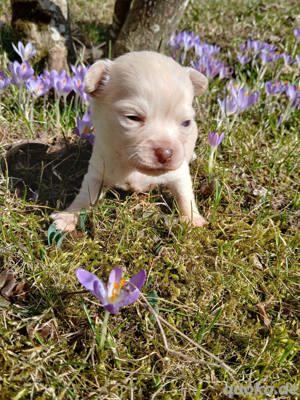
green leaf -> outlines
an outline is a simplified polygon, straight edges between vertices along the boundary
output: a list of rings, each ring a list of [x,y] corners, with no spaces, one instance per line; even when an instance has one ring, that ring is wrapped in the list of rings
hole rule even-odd
[[[57,247],[60,248],[62,244],[63,240],[66,235],[67,234],[57,229],[54,223],[49,226],[47,234],[48,241],[48,245],[56,244]]]
[[[79,217],[79,221],[78,226],[79,224],[79,229],[84,232],[86,231],[86,227],[87,215],[86,209],[81,209],[80,212]]]
[[[147,296],[147,300],[152,307],[156,308],[158,305],[159,299],[158,295],[156,291],[153,291]]]

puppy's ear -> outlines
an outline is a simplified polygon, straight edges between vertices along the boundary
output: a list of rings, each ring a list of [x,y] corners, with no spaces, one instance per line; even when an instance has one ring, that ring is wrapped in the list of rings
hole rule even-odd
[[[193,68],[188,67],[187,69],[188,69],[189,76],[192,82],[194,89],[194,95],[197,96],[201,95],[207,90],[208,86],[208,79],[201,73],[195,69]]]
[[[101,90],[101,89],[109,80],[109,71],[112,61],[108,60],[99,60],[90,67],[87,72],[85,76],[84,83],[84,88],[85,92],[93,97],[97,95]]]

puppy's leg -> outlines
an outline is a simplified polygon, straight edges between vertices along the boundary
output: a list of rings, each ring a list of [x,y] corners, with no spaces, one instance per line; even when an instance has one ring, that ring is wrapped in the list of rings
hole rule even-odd
[[[93,163],[93,155],[92,157],[86,174],[84,177],[79,193],[71,204],[65,211],[51,214],[57,229],[67,232],[75,231],[78,220],[79,215],[82,208],[87,208],[95,203],[100,194],[101,186],[103,182],[103,169]]]
[[[167,184],[167,186],[170,190],[174,196],[178,204],[181,213],[184,219],[191,223],[194,227],[201,227],[208,223],[201,215],[198,210],[195,199],[192,186],[192,182],[189,170],[188,165],[184,165],[177,179]]]

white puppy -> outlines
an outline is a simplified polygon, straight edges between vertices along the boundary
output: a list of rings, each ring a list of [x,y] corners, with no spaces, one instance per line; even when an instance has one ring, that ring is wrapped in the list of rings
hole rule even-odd
[[[92,65],[88,71],[85,80],[85,90],[91,97],[92,118],[96,136],[88,171],[85,176],[79,193],[66,211],[52,214],[57,228],[64,231],[75,230],[80,210],[94,204],[102,191],[111,187],[116,187],[137,192],[143,192],[159,184],[164,185],[172,192],[176,199],[182,215],[195,226],[203,226],[206,222],[197,209],[189,169],[189,163],[192,158],[197,135],[197,131],[192,104],[194,95],[200,95],[207,89],[208,81],[202,74],[191,68],[182,67],[171,58],[155,52],[143,51],[128,53],[119,57],[113,61],[101,60]]]

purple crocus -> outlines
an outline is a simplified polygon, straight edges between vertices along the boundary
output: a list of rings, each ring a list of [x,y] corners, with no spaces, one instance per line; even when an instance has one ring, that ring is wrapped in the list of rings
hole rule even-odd
[[[35,56],[36,52],[35,48],[33,46],[30,42],[25,45],[27,46],[24,46],[22,42],[19,41],[17,45],[17,48],[13,43],[12,45],[15,51],[20,57],[22,61],[23,62],[27,61],[34,56]]]
[[[80,77],[81,80],[83,80],[86,74],[88,68],[83,64],[82,64],[75,66],[76,65],[71,65],[71,69],[74,75]]]
[[[224,138],[224,133],[223,131],[220,135],[216,132],[209,132],[208,135],[208,141],[210,145],[210,152],[208,166],[208,172],[209,180],[210,180],[213,174],[213,170],[215,161],[215,157],[216,151],[218,147]]]
[[[208,135],[208,141],[211,147],[215,149],[218,147],[223,140],[224,138],[224,133],[223,131],[220,135],[216,132],[209,132]]]
[[[83,65],[76,66],[72,65],[71,64],[71,68],[74,74],[74,75],[71,79],[72,88],[75,93],[80,96],[81,99],[86,103],[88,103],[90,99],[90,96],[85,93],[84,88],[84,79],[87,71],[87,67]]]
[[[295,58],[297,65],[298,63],[298,68],[300,68],[300,55],[296,55]]]
[[[0,71],[0,91],[6,89],[6,88],[10,83],[11,81],[9,77],[7,77],[3,71]]]
[[[247,88],[237,85],[232,82],[230,82],[228,86],[229,91],[229,95],[222,100],[218,99],[219,104],[223,114],[228,115],[235,114],[239,114],[256,103],[259,99],[260,93],[259,91],[250,92],[245,89]]]
[[[176,48],[176,49],[181,48],[183,48],[185,52],[186,51],[187,51],[194,47],[195,43],[199,42],[199,37],[193,32],[183,31],[175,35],[172,36],[169,42],[170,46]]]
[[[286,53],[282,53],[281,56],[281,57],[284,61],[285,64],[288,65],[293,63],[294,61],[292,56]]]
[[[13,63],[9,63],[8,66],[9,71],[12,73],[12,83],[20,86],[21,85],[35,74],[33,69],[28,62],[29,61],[26,61],[20,64],[18,61],[14,61]]]
[[[300,27],[298,27],[294,29],[293,34],[294,32],[294,36],[298,42],[299,40],[300,42]]]
[[[262,51],[260,54],[260,58],[263,65],[264,64],[265,66],[265,64],[278,61],[283,56],[278,53],[266,51]]]
[[[43,83],[46,91],[45,93],[46,93],[53,87],[52,82],[50,76],[50,72],[48,70],[44,70],[42,74],[39,75],[39,77]]]
[[[95,136],[92,132],[92,126],[91,115],[90,111],[87,111],[83,116],[82,118],[77,117],[76,120],[76,126],[74,130],[74,133],[80,137],[80,138],[88,140],[92,145],[94,144]]]
[[[74,91],[74,92],[80,95],[82,95],[84,92],[84,84],[82,79],[78,76],[71,77],[72,87]]]
[[[118,268],[114,268],[109,275],[108,284],[106,285],[95,275],[79,267],[76,271],[76,276],[80,283],[98,299],[106,311],[112,314],[118,313],[121,307],[129,305],[136,301],[139,297],[140,291],[145,282],[146,276],[145,270],[142,270],[131,278],[129,281],[125,281],[122,277],[122,269]]]
[[[251,56],[247,55],[248,54],[244,55],[240,53],[238,53],[237,56],[237,58],[240,64],[244,65],[249,63],[251,60]]]
[[[45,95],[49,90],[49,86],[45,80],[41,77],[37,77],[37,78],[32,77],[26,82],[26,86],[29,92],[35,97],[39,97]]]
[[[270,95],[274,95],[284,93],[286,89],[286,84],[280,81],[270,82],[272,81],[267,81],[265,84],[265,92]]]
[[[194,68],[205,75],[208,79],[212,79],[219,75],[220,79],[230,76],[230,71],[228,67],[224,64],[224,62],[213,57],[208,55],[203,55],[203,56],[198,59],[199,60],[194,61],[191,63],[193,68]]]
[[[72,82],[66,71],[64,70],[60,72],[53,70],[50,73],[50,79],[53,87],[58,95],[58,96],[62,96],[66,97],[72,90]]]
[[[252,50],[257,53],[262,51],[271,52],[275,52],[277,49],[277,47],[266,42],[260,41],[258,40],[248,39],[244,44],[240,45],[240,51],[243,51]]]
[[[185,61],[188,51],[194,48],[195,44],[199,42],[200,41],[199,37],[193,32],[183,31],[176,35],[172,35],[169,42],[172,51],[172,55],[174,59],[179,59],[179,62],[183,64]]]
[[[288,83],[286,86],[286,93],[290,100],[293,102],[298,98],[298,94],[300,93],[297,86],[291,83]]]
[[[195,48],[195,53],[200,57],[204,56],[204,55],[208,56],[212,56],[217,54],[220,53],[220,47],[218,46],[209,44],[205,42],[201,42],[200,39],[198,43],[197,41],[194,46]]]

